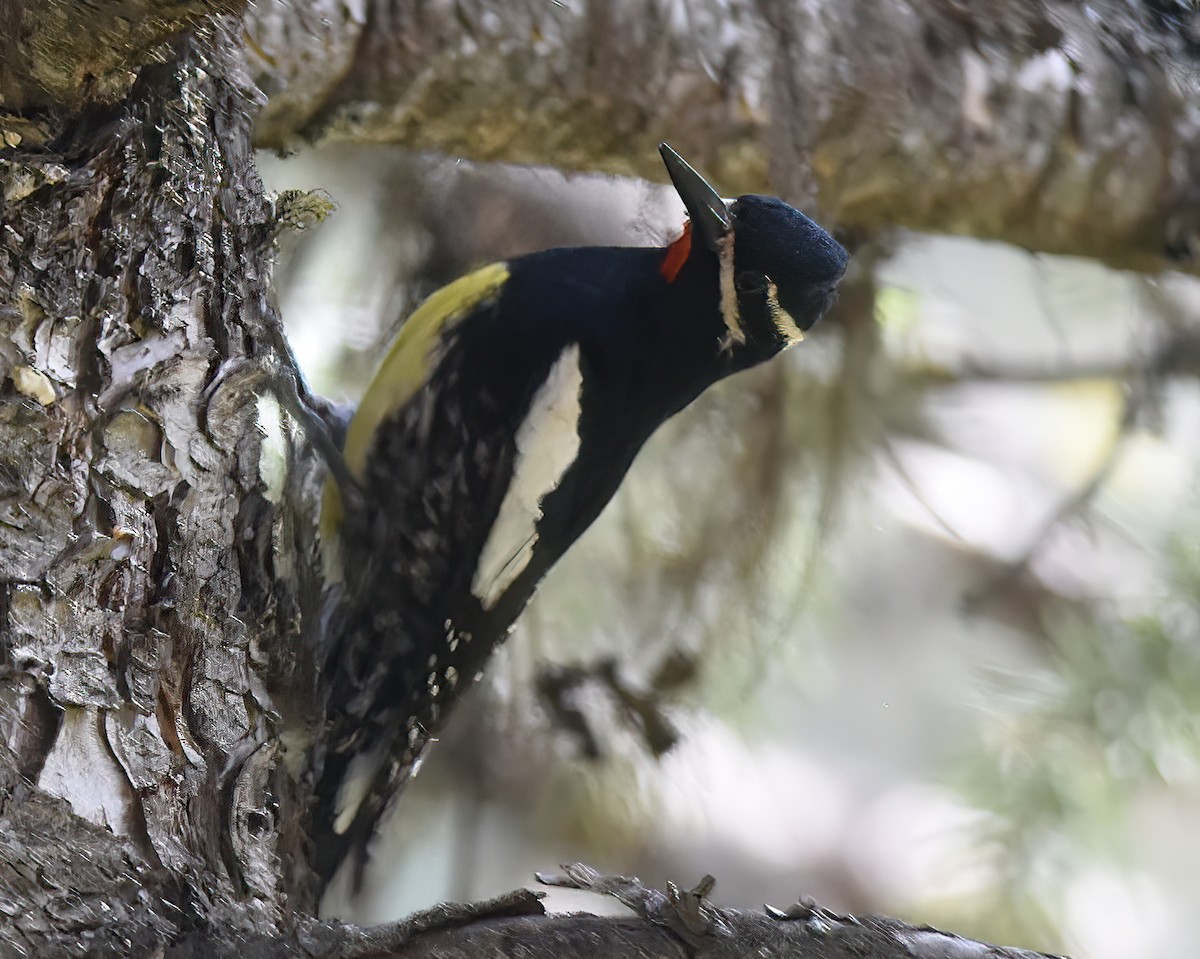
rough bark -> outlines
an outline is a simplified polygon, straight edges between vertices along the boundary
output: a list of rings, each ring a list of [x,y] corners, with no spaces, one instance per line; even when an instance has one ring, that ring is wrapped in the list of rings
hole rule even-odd
[[[141,66],[170,57],[167,42],[215,15],[243,10],[246,0],[166,0],[155,4],[142,0],[120,0],[103,4],[29,3],[7,0],[0,7],[0,100],[5,110],[22,114],[6,116],[6,145],[17,146],[23,140],[33,140],[40,146],[55,125],[47,114],[72,112],[117,103],[129,93]]]
[[[411,4],[393,0],[310,0],[291,8],[262,4],[249,13],[256,74],[271,98],[258,126],[261,144],[279,147],[328,137],[386,141],[490,161],[533,163],[661,177],[653,146],[668,139],[733,194],[770,188],[853,233],[872,234],[895,225],[1005,240],[1042,251],[1083,255],[1152,270],[1171,266],[1196,271],[1200,254],[1200,15],[1185,4],[1007,0],[993,3],[784,0],[620,0],[563,4],[529,0]]]
[[[0,571],[0,899],[8,920],[0,925],[0,953],[142,955],[194,928],[228,934],[284,928],[289,907],[280,862],[277,716],[256,666],[271,635],[271,556],[257,547],[270,537],[274,511],[263,495],[253,360],[263,357],[272,216],[254,168],[249,126],[259,99],[241,64],[239,20],[217,21],[155,52],[120,102],[75,109],[78,100],[66,94],[38,116],[50,138],[5,151],[0,269]],[[58,58],[63,23],[30,36]]]
[[[0,909],[0,955],[412,955],[448,951],[497,954],[714,954],[1022,956],[886,920],[859,921],[806,906],[765,918],[716,910],[698,895],[659,893],[574,870],[571,883],[619,895],[639,919],[543,918],[525,896],[373,932],[317,922],[297,824],[302,741],[281,737],[286,718],[302,717],[315,683],[301,640],[318,585],[311,538],[312,463],[293,462],[290,500],[273,503],[261,475],[256,396],[276,343],[268,287],[276,215],[255,174],[250,134],[262,100],[245,67],[240,19],[210,17],[239,3],[119,3],[109,29],[97,29],[97,6],[28,2],[0,7],[0,134],[4,141],[0,235]],[[769,5],[723,4],[746,39],[729,39],[716,18],[677,23],[656,3],[589,4],[582,15],[548,4],[513,5],[512,18],[487,18],[485,4],[349,6],[317,0],[284,8],[263,4],[249,15],[256,68],[273,97],[259,134],[274,143],[339,131],[498,158],[637,170],[660,129],[700,155],[724,182],[750,187],[766,178],[765,155],[807,160],[823,203],[847,226],[866,230],[888,219],[1036,240],[1038,246],[1154,258],[1195,224],[1196,117],[1152,49],[1103,40],[1075,5],[969,14],[949,4],[931,9],[929,35],[905,4],[795,5],[807,54],[797,61],[798,28]],[[1053,73],[1066,48],[1083,50],[1066,89],[1029,84],[1022,150],[1041,143],[1042,115],[1051,145],[1035,166],[1020,161],[1008,124],[952,88],[972,71],[1013,69],[1019,53]],[[1077,85],[1113,77],[1120,48],[1144,78],[1110,130],[1101,130]],[[1069,194],[1084,212],[1066,221],[1028,207],[1033,186],[1017,176],[992,196],[957,202],[1012,162],[1018,172],[1035,168],[1048,197]],[[891,71],[930,84],[917,105],[891,104],[889,123],[915,138],[887,148],[878,108],[847,93],[895,83]],[[1151,144],[1155,175],[1138,190],[1125,190],[1138,144]],[[771,179],[799,195],[801,166],[778,166]],[[900,40],[885,52],[868,41],[889,17]],[[1033,55],[1030,37],[1044,20],[1059,28]],[[696,37],[700,64],[677,69]],[[991,51],[982,68],[970,65],[978,45]],[[1124,203],[1099,204],[1119,184]]]

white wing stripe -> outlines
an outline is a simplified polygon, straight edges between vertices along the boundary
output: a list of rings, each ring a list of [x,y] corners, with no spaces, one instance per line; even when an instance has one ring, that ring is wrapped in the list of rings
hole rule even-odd
[[[540,503],[556,488],[579,452],[580,442],[578,427],[581,411],[582,376],[578,344],[571,344],[562,353],[533,399],[529,411],[516,436],[516,454],[512,479],[478,562],[471,589],[486,611],[494,606],[529,563],[538,538],[537,525],[543,515]]]

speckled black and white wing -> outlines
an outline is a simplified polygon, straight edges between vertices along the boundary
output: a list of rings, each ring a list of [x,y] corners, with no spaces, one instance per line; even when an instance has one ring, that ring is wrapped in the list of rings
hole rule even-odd
[[[556,486],[578,453],[583,372],[577,343],[522,367],[522,377],[507,368],[496,297],[483,297],[422,346],[432,359],[423,381],[403,405],[379,418],[359,464],[347,457],[371,509],[342,516],[340,558],[351,618],[332,654],[328,747],[318,790],[319,814],[333,824],[328,849],[316,851],[317,870],[330,873],[348,849],[362,852],[386,806],[417,766],[430,736],[464,685],[473,681],[527,599],[537,541],[542,501]]]
[[[327,729],[315,758],[314,863],[326,882],[346,855],[362,856],[385,807],[412,771],[453,700],[484,666],[545,573],[597,517],[614,494],[641,446],[657,427],[722,378],[766,361],[799,339],[827,308],[847,264],[845,251],[819,226],[777,198],[745,196],[729,204],[665,145],[663,157],[694,225],[664,249],[599,247],[546,250],[479,270],[432,295],[401,329],[348,428],[344,452],[346,471],[362,492],[344,507],[330,486],[321,527],[334,540],[346,611],[327,654]]]

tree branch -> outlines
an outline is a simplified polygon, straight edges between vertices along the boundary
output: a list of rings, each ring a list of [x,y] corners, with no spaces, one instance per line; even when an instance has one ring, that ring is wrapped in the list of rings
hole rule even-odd
[[[518,0],[498,11],[484,0],[418,6],[391,0],[308,0],[293,6],[257,5],[247,19],[259,81],[271,98],[257,128],[260,145],[283,148],[303,140],[376,140],[490,161],[532,163],[660,177],[654,143],[672,140],[732,193],[766,188],[820,210],[847,231],[870,233],[896,225],[1000,239],[1044,251],[1085,255],[1144,269],[1197,268],[1200,245],[1200,68],[1193,25],[1159,16],[1144,4],[1012,1],[986,4],[789,0],[715,0],[679,5],[658,0],[566,4]]]
[[[579,863],[563,866],[564,873],[538,877],[543,883],[613,896],[634,913],[633,917],[544,913],[539,894],[523,889],[481,903],[440,905],[397,922],[368,928],[332,923],[307,923],[291,938],[249,937],[227,952],[198,952],[194,943],[185,943],[167,953],[167,959],[326,959],[571,959],[602,959],[634,955],[647,959],[756,959],[767,957],[805,959],[1058,959],[1047,954],[989,944],[887,917],[837,914],[806,898],[785,909],[766,906],[762,913],[716,907],[707,897],[716,882],[708,875],[692,890],[682,891],[670,882],[665,890],[650,889],[634,878],[605,876]]]

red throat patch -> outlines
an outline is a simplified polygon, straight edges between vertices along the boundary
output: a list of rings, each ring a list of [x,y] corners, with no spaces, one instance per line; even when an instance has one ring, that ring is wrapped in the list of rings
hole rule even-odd
[[[669,246],[660,266],[660,273],[669,284],[674,281],[690,254],[691,246],[691,221],[685,221],[682,235]]]

